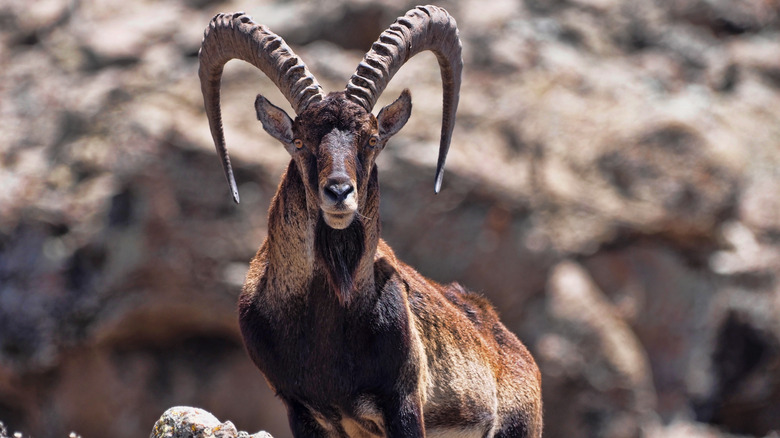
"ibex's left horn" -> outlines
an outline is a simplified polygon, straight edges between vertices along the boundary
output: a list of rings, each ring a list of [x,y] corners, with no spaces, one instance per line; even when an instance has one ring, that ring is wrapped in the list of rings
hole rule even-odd
[[[419,6],[398,19],[388,29],[383,32],[359,65],[346,87],[347,96],[370,112],[391,79],[401,66],[413,56],[423,51],[430,50],[436,55],[441,71],[443,90],[443,110],[440,146],[434,187],[436,194],[440,190],[443,174],[443,170],[453,131],[458,103],[462,69],[461,45],[455,20],[444,9],[434,6]]]

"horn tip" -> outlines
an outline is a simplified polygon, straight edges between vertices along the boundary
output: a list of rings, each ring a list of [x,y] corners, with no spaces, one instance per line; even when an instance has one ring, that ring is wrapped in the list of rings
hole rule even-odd
[[[235,203],[236,204],[240,204],[240,198],[239,194],[235,180],[232,176],[232,168],[231,171],[231,175],[227,178],[229,178],[228,184],[231,192],[232,198]]]
[[[443,178],[443,169],[437,169],[434,186],[434,193],[437,194],[440,192]]]

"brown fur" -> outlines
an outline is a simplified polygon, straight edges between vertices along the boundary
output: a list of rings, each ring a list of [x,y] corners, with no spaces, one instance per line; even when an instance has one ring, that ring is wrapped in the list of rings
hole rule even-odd
[[[396,258],[391,248],[380,238],[378,174],[373,162],[388,139],[384,138],[374,147],[368,147],[367,140],[378,132],[378,119],[344,98],[343,93],[335,93],[305,110],[292,124],[294,136],[303,142],[283,177],[270,209],[268,237],[251,263],[239,304],[241,326],[248,352],[287,407],[294,436],[372,436],[541,437],[542,428],[540,374],[529,352],[501,323],[495,311],[485,299],[454,284],[444,286],[427,279]],[[354,185],[358,208],[352,223],[343,230],[330,229],[323,219],[320,204],[323,185],[341,165]]]

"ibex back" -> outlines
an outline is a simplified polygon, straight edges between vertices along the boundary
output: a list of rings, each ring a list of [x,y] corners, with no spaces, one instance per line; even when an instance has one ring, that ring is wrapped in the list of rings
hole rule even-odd
[[[489,302],[455,284],[441,285],[427,279],[398,259],[380,236],[378,172],[374,162],[390,138],[402,128],[411,114],[411,97],[408,90],[374,117],[372,107],[396,71],[412,56],[426,49],[434,52],[440,64],[444,93],[442,131],[435,187],[438,193],[457,108],[462,66],[461,46],[455,21],[443,8],[427,6],[414,8],[383,32],[349,81],[346,90],[325,95],[317,81],[281,38],[241,13],[216,16],[206,30],[200,54],[200,78],[211,131],[236,203],[239,196],[224,141],[219,104],[219,85],[224,64],[235,57],[254,64],[276,83],[298,116],[294,120],[259,94],[254,106],[264,129],[283,144],[292,157],[269,210],[268,236],[251,263],[239,304],[240,326],[249,355],[286,406],[295,437],[540,437],[542,431],[540,373],[527,349],[502,325]]]

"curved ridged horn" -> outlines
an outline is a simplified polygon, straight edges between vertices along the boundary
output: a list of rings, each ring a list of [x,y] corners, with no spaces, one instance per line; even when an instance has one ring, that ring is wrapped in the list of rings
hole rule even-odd
[[[383,32],[359,65],[346,87],[347,96],[370,112],[389,82],[402,65],[413,56],[423,51],[430,50],[436,55],[440,67],[443,87],[443,109],[441,135],[434,190],[437,194],[441,187],[444,166],[451,139],[459,97],[462,67],[461,45],[455,20],[442,8],[428,5],[416,7],[397,19],[388,29]]]
[[[308,104],[321,100],[323,96],[321,87],[302,61],[296,56],[283,39],[269,30],[264,26],[255,24],[250,17],[241,12],[231,14],[218,14],[211,21],[205,31],[199,54],[199,75],[205,108],[216,149],[222,162],[225,174],[235,203],[239,202],[238,192],[225,143],[220,106],[220,82],[224,66],[230,59],[240,59],[250,63],[262,70],[276,85],[298,114],[304,110]]]

